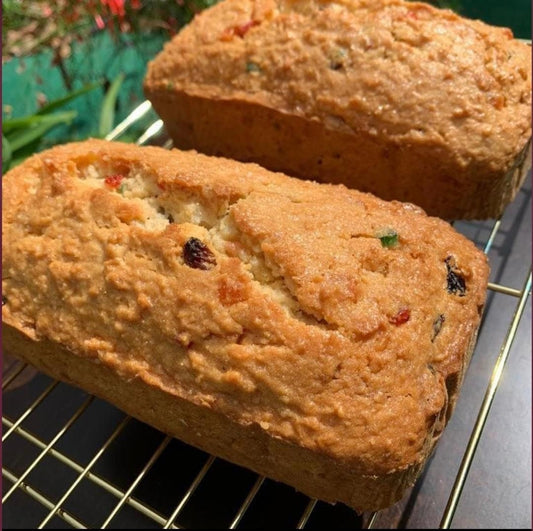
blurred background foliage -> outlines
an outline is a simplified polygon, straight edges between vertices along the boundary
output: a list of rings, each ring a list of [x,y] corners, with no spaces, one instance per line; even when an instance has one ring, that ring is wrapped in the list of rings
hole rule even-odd
[[[3,0],[2,65],[2,99],[3,167],[4,171],[33,152],[67,140],[78,140],[90,137],[103,137],[137,105],[143,101],[142,82],[148,61],[155,56],[170,38],[199,11],[212,4],[217,0],[161,0],[157,1],[135,0],[61,0],[54,2],[42,0],[29,1]],[[156,119],[152,113],[129,132],[129,136],[121,139],[127,141],[137,137],[146,126],[146,121]]]

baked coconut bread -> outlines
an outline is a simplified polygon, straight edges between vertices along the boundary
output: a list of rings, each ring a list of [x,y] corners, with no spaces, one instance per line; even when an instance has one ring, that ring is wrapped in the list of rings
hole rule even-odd
[[[531,46],[514,38],[510,30],[467,19],[424,3],[395,0],[224,0],[199,14],[150,62],[143,88],[177,147],[259,163],[265,167],[302,178],[344,185],[385,198],[413,202],[428,213],[448,220],[497,218],[516,194],[530,166],[531,108]]]
[[[420,473],[453,410],[474,345],[486,294],[488,271],[486,255],[444,221],[427,215],[411,204],[389,202],[344,187],[299,180],[249,164],[187,152],[92,140],[60,146],[33,156],[3,176],[2,245],[3,288],[2,315],[4,349],[48,374],[87,390],[162,431],[213,454],[290,485],[312,497],[346,504],[359,511],[380,509],[395,503]]]

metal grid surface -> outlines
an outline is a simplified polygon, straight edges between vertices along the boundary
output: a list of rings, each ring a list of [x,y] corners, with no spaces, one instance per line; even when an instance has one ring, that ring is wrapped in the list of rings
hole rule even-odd
[[[376,513],[359,515],[341,504],[331,505],[305,497],[293,489],[216,458],[168,437],[124,414],[108,404],[79,390],[35,372],[32,368],[10,358],[4,358],[2,435],[3,455],[3,509],[4,527],[19,528],[279,528],[450,528],[454,522],[479,446],[486,437],[485,427],[510,359],[524,355],[523,340],[515,346],[519,327],[527,347],[531,326],[522,315],[530,310],[531,268],[531,176],[501,220],[485,222],[457,222],[454,227],[472,240],[489,255],[492,268],[487,304],[476,347],[455,412],[421,478],[400,502],[390,509]],[[153,117],[149,102],[145,102],[109,135],[110,139],[118,138],[133,123]],[[147,127],[138,144],[156,143],[169,147],[160,121],[156,120]],[[479,527],[489,527],[487,519],[508,528],[530,527],[521,513],[515,519],[504,514],[500,523],[489,516],[477,520]],[[481,476],[491,490],[508,483],[497,474],[489,475]],[[491,427],[491,437],[506,438],[496,418],[496,435]],[[531,380],[526,378],[525,395],[531,394]],[[465,506],[463,515],[476,507],[476,503]],[[461,515],[459,525],[469,520]]]

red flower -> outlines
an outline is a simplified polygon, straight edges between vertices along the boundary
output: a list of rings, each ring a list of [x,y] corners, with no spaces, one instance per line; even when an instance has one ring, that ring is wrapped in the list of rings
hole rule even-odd
[[[126,12],[125,11],[125,4],[124,0],[101,0],[101,4],[104,6],[108,6],[111,14],[116,15],[121,19],[125,16]]]

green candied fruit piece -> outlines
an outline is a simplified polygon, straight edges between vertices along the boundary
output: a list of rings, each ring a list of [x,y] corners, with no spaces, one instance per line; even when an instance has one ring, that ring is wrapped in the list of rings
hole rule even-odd
[[[261,69],[259,65],[256,63],[252,61],[248,61],[246,64],[246,71],[249,73],[261,73]]]
[[[380,240],[383,247],[389,248],[393,248],[397,246],[399,242],[398,234],[395,230],[391,229],[386,229],[379,232],[377,236]]]

